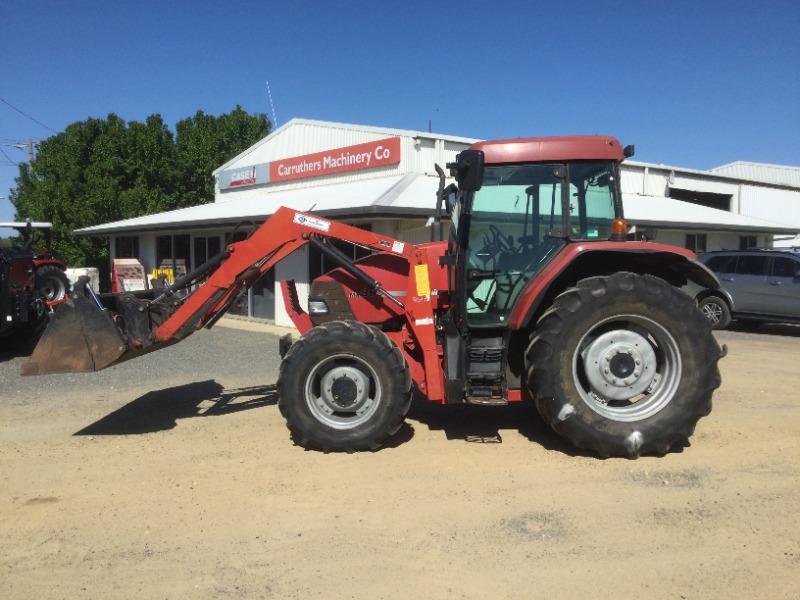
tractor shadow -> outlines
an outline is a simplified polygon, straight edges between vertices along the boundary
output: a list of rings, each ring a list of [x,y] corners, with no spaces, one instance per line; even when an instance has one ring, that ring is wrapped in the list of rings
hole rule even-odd
[[[506,406],[440,405],[415,396],[408,418],[421,424],[433,431],[443,431],[448,440],[459,440],[473,443],[502,444],[501,430],[516,430],[527,439],[549,450],[560,452],[567,455],[601,459],[595,454],[576,448],[561,438],[544,423],[534,408],[529,403],[513,403]]]
[[[246,410],[276,405],[278,396],[274,385],[270,385],[233,389],[226,389],[214,380],[207,380],[149,392],[73,434],[77,436],[93,435],[135,435],[167,430],[174,428],[178,419],[226,415]]]
[[[149,392],[143,395],[73,434],[77,436],[138,435],[168,430],[176,427],[178,419],[220,416],[248,410],[277,405],[278,397],[275,385],[269,385],[231,389],[226,389],[214,380],[207,380]],[[414,431],[410,424],[404,423],[400,430],[376,451],[397,447],[412,439]]]

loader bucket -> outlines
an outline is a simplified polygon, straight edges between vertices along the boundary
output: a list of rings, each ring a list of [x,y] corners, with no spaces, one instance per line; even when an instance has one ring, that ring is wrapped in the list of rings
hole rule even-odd
[[[99,307],[97,302],[81,293],[76,293],[66,301],[56,306],[50,321],[28,361],[21,366],[22,376],[62,373],[96,371],[108,367],[120,358],[126,351],[127,345],[109,310]]]

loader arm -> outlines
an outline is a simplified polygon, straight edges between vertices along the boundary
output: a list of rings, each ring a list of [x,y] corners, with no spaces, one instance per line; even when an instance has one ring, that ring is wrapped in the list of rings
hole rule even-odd
[[[222,255],[216,257],[150,299],[137,297],[133,294],[118,294],[98,296],[86,284],[55,311],[51,322],[29,360],[21,368],[22,375],[95,371],[178,342],[204,326],[210,326],[228,310],[240,292],[248,288],[279,262],[306,244],[315,244],[375,290],[386,301],[402,307],[401,303],[344,257],[338,250],[324,243],[326,239],[340,240],[377,251],[390,253],[410,260],[412,247],[402,241],[351,226],[281,207],[245,240],[229,244]],[[206,280],[184,298],[176,294],[207,275]]]
[[[180,339],[187,333],[221,316],[240,292],[251,285],[276,264],[301,247],[316,238],[326,238],[344,241],[378,251],[390,252],[408,259],[410,255],[410,246],[398,240],[340,223],[324,219],[282,207],[266,221],[247,239],[227,246],[229,256],[198,289],[188,296],[174,314],[155,330],[155,338],[159,341],[166,342],[176,337]]]

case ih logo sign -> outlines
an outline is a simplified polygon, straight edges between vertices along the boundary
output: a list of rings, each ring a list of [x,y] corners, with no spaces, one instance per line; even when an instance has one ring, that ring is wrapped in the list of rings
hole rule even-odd
[[[316,177],[347,172],[357,171],[398,164],[400,160],[400,138],[396,137],[300,156],[284,159],[263,164],[224,171],[219,174],[219,188],[223,190]]]
[[[221,190],[241,188],[268,183],[269,179],[269,174],[268,165],[264,164],[257,165],[222,171],[219,175],[219,186]]]
[[[248,185],[254,185],[256,182],[256,167],[254,166],[247,169],[241,170],[233,174],[229,185],[232,187]]]

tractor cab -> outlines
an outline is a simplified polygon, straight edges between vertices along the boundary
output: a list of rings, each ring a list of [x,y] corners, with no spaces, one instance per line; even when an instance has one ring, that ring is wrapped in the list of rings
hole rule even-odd
[[[619,181],[619,164],[625,153],[614,138],[594,136],[567,138],[574,146],[584,146],[584,160],[559,160],[549,157],[556,154],[551,146],[563,147],[565,138],[515,141],[519,162],[507,163],[509,142],[493,142],[480,144],[460,155],[458,162],[449,166],[459,182],[459,192],[451,209],[452,223],[449,252],[458,258],[455,263],[458,280],[451,289],[462,288],[464,292],[459,302],[466,325],[481,328],[504,327],[521,290],[552,257],[569,241],[598,241],[611,239],[614,221],[623,217]]]
[[[633,152],[632,147],[622,148],[615,138],[604,136],[578,136],[572,137],[521,139],[479,143],[458,155],[456,162],[448,165],[459,186],[448,205],[452,223],[448,244],[449,283],[454,303],[449,315],[445,316],[448,352],[463,358],[450,361],[457,372],[448,373],[449,397],[466,397],[473,402],[492,403],[491,397],[502,403],[508,383],[516,385],[518,378],[504,368],[504,354],[509,346],[509,322],[513,311],[524,311],[530,307],[517,305],[525,286],[570,243],[625,239],[626,234],[619,183],[619,163]]]

